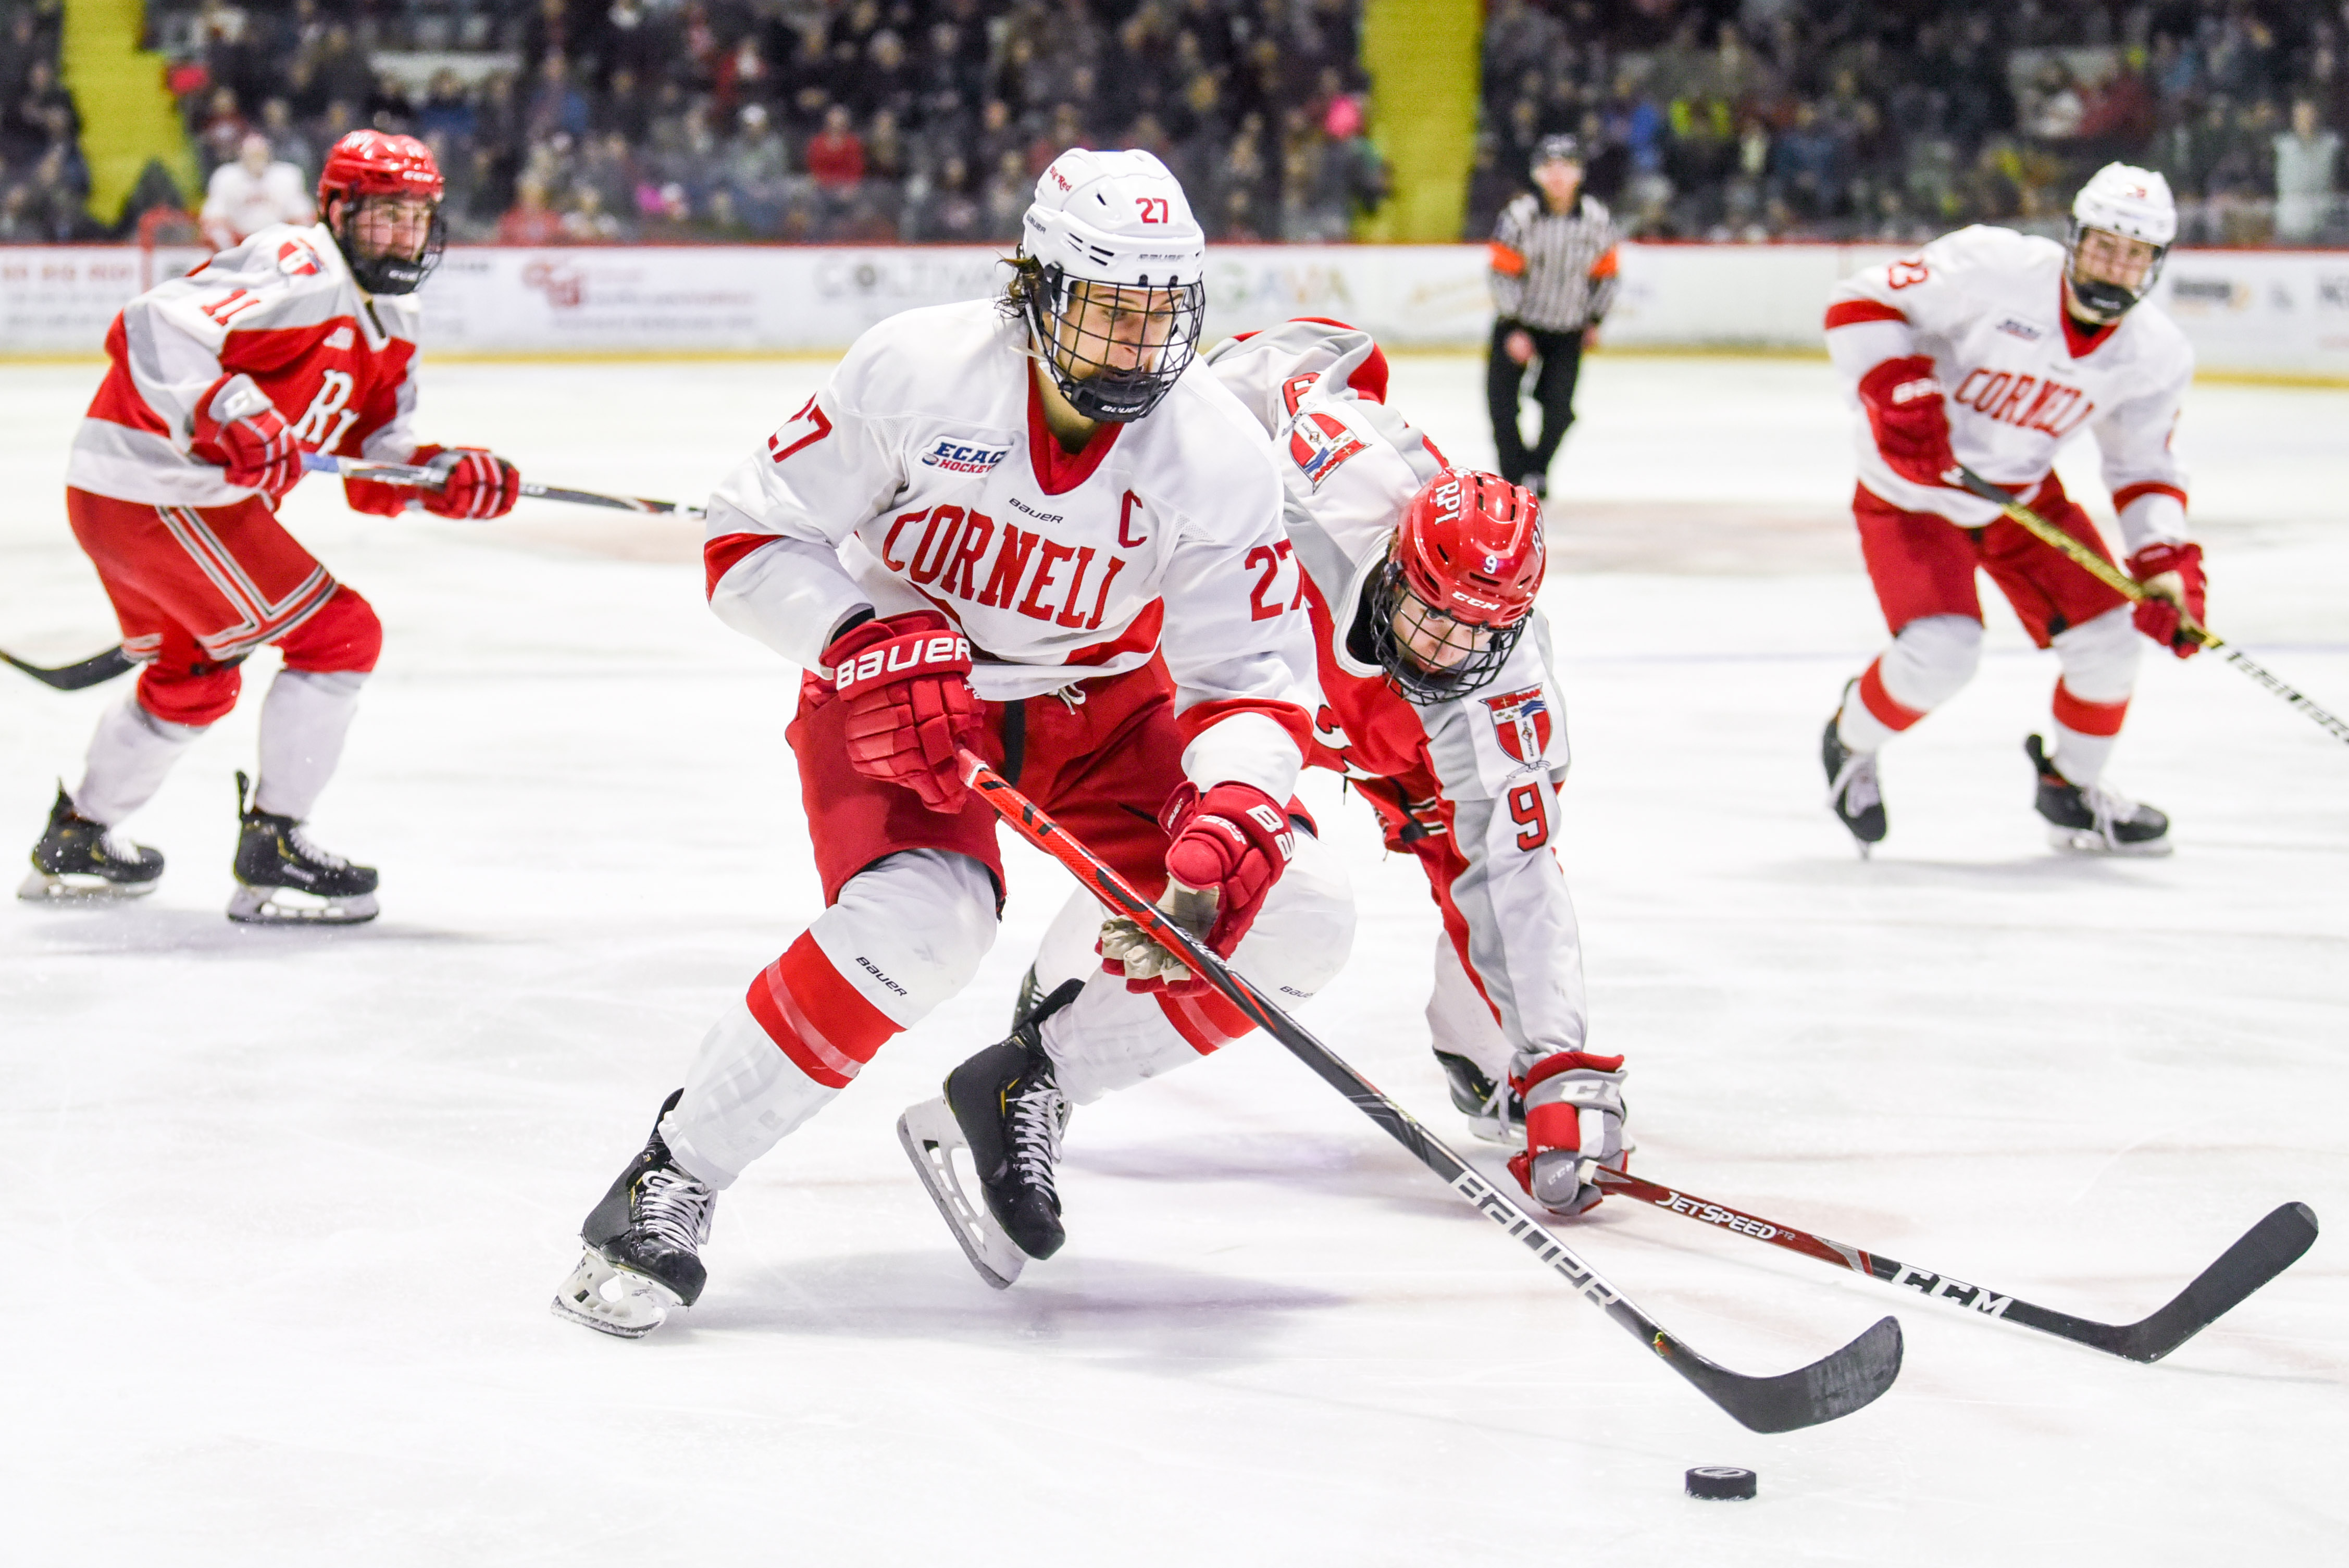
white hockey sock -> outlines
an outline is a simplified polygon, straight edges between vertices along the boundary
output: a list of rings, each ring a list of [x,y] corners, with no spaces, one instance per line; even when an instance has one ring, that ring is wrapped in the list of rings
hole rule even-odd
[[[1433,1048],[1468,1059],[1495,1083],[1506,1080],[1515,1053],[1494,1016],[1493,1009],[1467,975],[1449,934],[1440,930],[1436,935],[1433,990],[1425,1011]]]
[[[205,727],[179,725],[157,717],[139,704],[135,694],[106,711],[88,747],[84,777],[69,795],[78,814],[108,827],[116,826],[150,799],[184,750],[204,733]]]
[[[2117,740],[2117,736],[2095,736],[2082,733],[2059,722],[2054,726],[2057,741],[2051,760],[2058,772],[2074,784],[2085,789],[2098,782]]]
[[[841,1091],[816,1082],[790,1059],[738,998],[705,1036],[678,1107],[664,1117],[659,1130],[678,1165],[718,1191],[730,1187],[746,1167],[819,1110]]]
[[[1842,744],[1851,752],[1871,754],[1899,732],[1884,724],[1869,711],[1861,698],[1857,686],[1854,685],[1847,692],[1837,718],[1837,734]]]
[[[338,762],[366,675],[357,672],[312,672],[281,669],[274,679],[260,715],[259,777],[254,798],[259,810],[300,820],[307,817]]]

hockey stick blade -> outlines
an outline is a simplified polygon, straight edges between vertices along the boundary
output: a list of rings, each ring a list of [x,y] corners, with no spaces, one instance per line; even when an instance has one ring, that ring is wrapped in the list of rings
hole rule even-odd
[[[0,660],[53,688],[65,691],[80,690],[112,680],[136,666],[119,645],[93,656],[72,664],[53,667],[40,666],[0,650]]]
[[[2157,1362],[2261,1288],[2307,1252],[2317,1235],[2316,1216],[2304,1203],[2286,1203],[2264,1217],[2166,1305],[2135,1324],[2111,1325],[2050,1309],[1876,1253],[1823,1237],[1625,1172],[1600,1168],[1597,1182],[1603,1190],[1873,1279],[2140,1363]]]
[[[1465,1202],[1495,1223],[1737,1421],[1758,1433],[1790,1431],[1835,1419],[1867,1406],[1889,1389],[1899,1371],[1903,1341],[1898,1320],[1887,1316],[1850,1344],[1811,1365],[1777,1377],[1753,1377],[1723,1368],[1672,1336],[1506,1193],[1449,1149],[1188,931],[1177,924],[967,748],[959,752],[963,779],[1022,839],[1061,862],[1106,906],[1133,920],[1152,939],[1166,946],[1256,1025],[1392,1137]]]

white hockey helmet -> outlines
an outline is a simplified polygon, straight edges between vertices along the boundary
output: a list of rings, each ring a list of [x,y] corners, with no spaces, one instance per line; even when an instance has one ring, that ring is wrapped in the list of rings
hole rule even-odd
[[[2152,289],[2178,229],[2177,211],[2168,183],[2160,172],[2116,162],[2100,169],[2079,191],[2073,205],[2067,247],[2071,254],[2066,272],[2075,298],[2093,315],[2106,322],[2116,321]],[[2082,276],[2078,269],[2079,241],[2084,232],[2095,229],[2154,246],[2155,256],[2143,279],[2134,289],[2108,280]]]
[[[1059,155],[1038,180],[1033,201],[1025,214],[1019,256],[1029,281],[1019,299],[1036,340],[1035,346],[1063,396],[1084,417],[1114,423],[1141,418],[1165,396],[1195,354],[1204,317],[1206,238],[1175,177],[1149,151],[1072,149]],[[1112,285],[1116,293],[1087,291],[1092,309],[1080,309],[1079,284]]]

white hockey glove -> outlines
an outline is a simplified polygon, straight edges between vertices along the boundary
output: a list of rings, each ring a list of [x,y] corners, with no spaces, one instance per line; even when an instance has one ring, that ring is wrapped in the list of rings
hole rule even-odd
[[[1558,1215],[1578,1215],[1599,1203],[1603,1195],[1592,1179],[1598,1165],[1621,1170],[1634,1146],[1625,1136],[1622,1057],[1565,1050],[1527,1063],[1522,1057],[1512,1065],[1511,1084],[1524,1099],[1527,1148],[1510,1158],[1507,1168],[1534,1200]]]

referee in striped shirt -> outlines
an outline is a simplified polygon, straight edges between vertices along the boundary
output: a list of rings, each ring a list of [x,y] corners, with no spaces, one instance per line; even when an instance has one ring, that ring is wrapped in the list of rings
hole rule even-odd
[[[1581,191],[1585,166],[1578,143],[1573,136],[1553,134],[1539,143],[1529,172],[1540,193],[1521,195],[1503,209],[1491,246],[1491,284],[1497,313],[1488,362],[1487,388],[1498,471],[1542,495],[1548,468],[1573,420],[1572,404],[1583,349],[1595,344],[1600,321],[1613,296],[1618,271],[1617,231],[1605,206]],[[1538,442],[1528,450],[1517,423],[1521,392],[1530,371],[1543,413]]]

